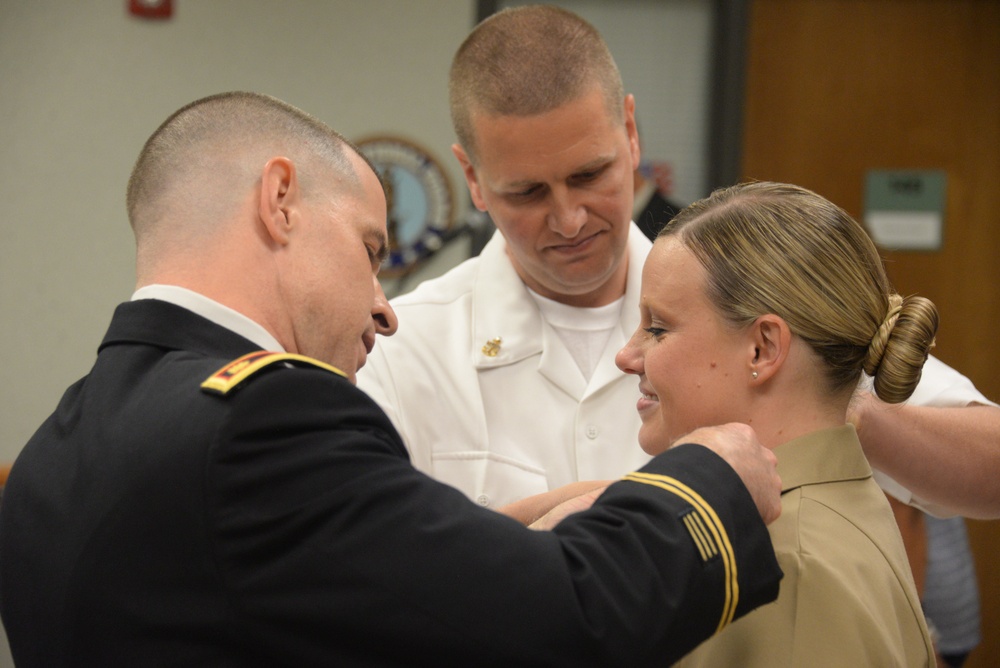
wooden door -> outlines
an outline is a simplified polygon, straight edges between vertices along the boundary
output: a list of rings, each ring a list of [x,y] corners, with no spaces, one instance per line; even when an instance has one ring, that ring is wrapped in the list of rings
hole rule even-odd
[[[870,169],[940,169],[946,171],[947,185],[943,247],[938,252],[883,252],[890,277],[900,294],[919,293],[932,299],[939,307],[942,322],[934,354],[970,377],[989,398],[1000,401],[1000,44],[1000,3],[992,0],[753,0],[750,13],[742,177],[795,183],[817,191],[861,219],[865,176]],[[969,522],[983,603],[983,642],[966,666],[1000,666],[1000,537],[1000,522]]]

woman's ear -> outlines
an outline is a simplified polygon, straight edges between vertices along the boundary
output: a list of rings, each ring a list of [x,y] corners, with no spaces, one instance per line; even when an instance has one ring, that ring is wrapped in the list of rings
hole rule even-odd
[[[779,316],[772,314],[767,314],[757,318],[751,326],[751,338],[754,349],[749,371],[751,384],[760,384],[773,377],[782,366],[789,355],[792,337],[788,324]]]
[[[280,246],[288,243],[290,233],[295,221],[300,195],[295,165],[288,157],[273,157],[265,164],[261,176],[260,197],[258,207],[258,214],[267,236]]]

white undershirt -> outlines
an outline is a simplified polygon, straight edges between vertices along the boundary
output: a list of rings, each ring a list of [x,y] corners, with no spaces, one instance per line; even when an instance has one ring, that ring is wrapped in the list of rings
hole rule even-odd
[[[538,306],[545,322],[554,329],[575,361],[585,379],[589,382],[604,351],[613,330],[620,324],[621,312],[624,302],[624,296],[605,306],[589,308],[569,306],[544,297],[529,289],[530,294]]]
[[[257,344],[263,351],[285,352],[284,347],[261,325],[242,314],[199,293],[177,286],[157,284],[140,287],[132,296],[132,301],[144,299],[155,299],[171,303],[186,309]]]

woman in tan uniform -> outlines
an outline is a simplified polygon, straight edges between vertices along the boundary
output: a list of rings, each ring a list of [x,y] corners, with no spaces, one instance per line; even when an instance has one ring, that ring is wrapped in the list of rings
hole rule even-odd
[[[846,411],[863,375],[873,376],[875,393],[886,402],[904,402],[916,385],[938,326],[935,305],[920,297],[902,298],[891,289],[875,246],[858,223],[839,208],[811,191],[785,184],[751,183],[723,189],[681,211],[659,235],[643,269],[640,327],[616,358],[620,368],[639,377],[640,446],[652,455],[695,426],[732,422],[750,423],[764,445],[774,450],[783,484],[782,515],[769,528],[784,576],[778,600],[725,628],[682,661],[684,666],[933,666],[933,650],[899,532],[885,496],[874,480]]]

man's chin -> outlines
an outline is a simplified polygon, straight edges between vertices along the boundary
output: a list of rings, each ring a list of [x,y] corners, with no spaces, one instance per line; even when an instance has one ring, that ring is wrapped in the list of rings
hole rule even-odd
[[[607,257],[591,257],[574,261],[565,262],[560,265],[552,265],[559,267],[559,272],[552,272],[552,279],[564,286],[566,290],[579,294],[583,294],[597,290],[613,280],[621,264]]]
[[[345,368],[341,369],[347,376],[352,383],[356,385],[356,380],[357,372],[364,367],[367,362],[367,353],[363,349],[352,369]]]
[[[593,306],[592,301],[609,290],[608,285],[612,277],[605,272],[581,272],[568,271],[550,279],[549,284],[544,287],[548,290],[548,295],[538,289],[536,291],[552,300],[571,305],[586,306]],[[622,294],[616,294],[615,298],[620,297]],[[607,299],[604,303],[610,303]]]
[[[353,384],[357,385],[357,373],[364,365],[366,360],[362,359],[361,361],[352,368],[345,368],[341,369],[350,381]]]

